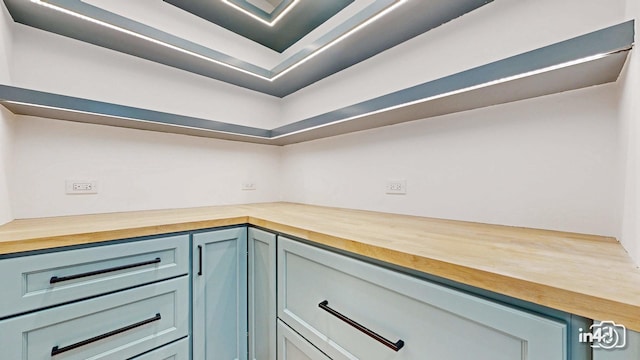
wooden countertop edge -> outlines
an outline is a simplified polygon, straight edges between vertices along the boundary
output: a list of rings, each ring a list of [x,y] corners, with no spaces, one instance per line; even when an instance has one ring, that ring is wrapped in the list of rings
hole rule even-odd
[[[242,216],[219,219],[181,222],[169,224],[153,225],[149,225],[133,228],[125,228],[74,234],[66,234],[51,236],[38,237],[22,240],[0,243],[0,255],[59,248],[69,246],[89,244],[126,238],[133,238],[204,229],[218,227],[246,224],[248,224],[248,216]]]
[[[341,238],[288,225],[253,217],[249,217],[250,224],[286,234],[313,242],[410,269],[420,271],[425,273],[533,303],[596,320],[611,320],[624,325],[631,330],[640,331],[640,306],[625,303],[537,283],[527,280],[442,261],[347,239]]]

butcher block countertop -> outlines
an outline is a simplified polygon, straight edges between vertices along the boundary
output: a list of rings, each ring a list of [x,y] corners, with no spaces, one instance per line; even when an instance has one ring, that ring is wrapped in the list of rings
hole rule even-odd
[[[624,249],[614,238],[535,229],[512,227],[411,216],[287,203],[256,204],[72,216],[16,220],[0,227],[0,254],[6,254],[119,239],[247,223],[393,264],[597,320],[611,320],[640,332],[640,272]]]

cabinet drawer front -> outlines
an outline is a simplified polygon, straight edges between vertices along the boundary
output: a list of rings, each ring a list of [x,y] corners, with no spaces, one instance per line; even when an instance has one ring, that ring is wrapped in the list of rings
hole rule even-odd
[[[180,340],[164,346],[142,355],[130,359],[132,360],[189,360],[189,338],[184,338]]]
[[[70,359],[124,359],[142,353],[188,335],[188,276],[182,277],[128,290],[0,321],[0,347],[3,353],[3,358],[19,360]]]
[[[0,260],[0,287],[3,291],[0,301],[0,317],[16,314],[113,291],[189,273],[189,235],[180,235],[154,239],[43,254]]]
[[[517,359],[540,360],[566,360],[566,324],[479,298],[439,285],[288,239],[280,238],[278,244],[278,316],[332,359],[400,360],[429,358],[450,360],[469,359],[513,360]],[[401,348],[395,352],[394,346]]]
[[[290,328],[286,324],[279,320],[278,319],[277,332],[278,345],[277,343],[278,354],[277,359],[280,360],[330,360],[327,356],[315,347],[305,339]]]

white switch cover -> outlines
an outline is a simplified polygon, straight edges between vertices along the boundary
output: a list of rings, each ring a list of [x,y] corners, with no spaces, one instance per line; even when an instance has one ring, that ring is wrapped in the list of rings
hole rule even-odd
[[[98,192],[97,185],[97,181],[93,180],[66,180],[66,194],[97,194]]]
[[[241,186],[241,190],[256,190],[257,188],[257,184],[254,182],[243,182]]]
[[[387,180],[385,188],[386,194],[399,194],[403,195],[406,194],[406,180]]]

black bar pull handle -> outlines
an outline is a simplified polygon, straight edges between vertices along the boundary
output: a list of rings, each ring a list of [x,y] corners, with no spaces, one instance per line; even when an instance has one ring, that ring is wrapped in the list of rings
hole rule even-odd
[[[198,245],[198,262],[199,266],[198,271],[198,276],[202,276],[203,272],[202,271],[202,246],[200,245]]]
[[[322,309],[328,312],[343,321],[357,329],[386,346],[395,351],[399,351],[405,344],[403,340],[399,340],[395,343],[385,338],[353,320],[333,309],[328,306],[328,302],[326,299],[317,305]]]
[[[152,260],[131,264],[113,267],[111,268],[93,271],[74,275],[60,277],[56,276],[51,277],[49,282],[52,284],[76,279],[86,277],[127,269],[149,265],[158,263],[162,262],[160,258],[156,258]]]
[[[119,329],[100,335],[63,347],[54,346],[51,351],[51,355],[52,357],[65,352],[87,345],[92,343],[127,331],[153,322],[161,320],[161,314],[157,313],[154,317],[144,320],[134,324],[129,325]]]

